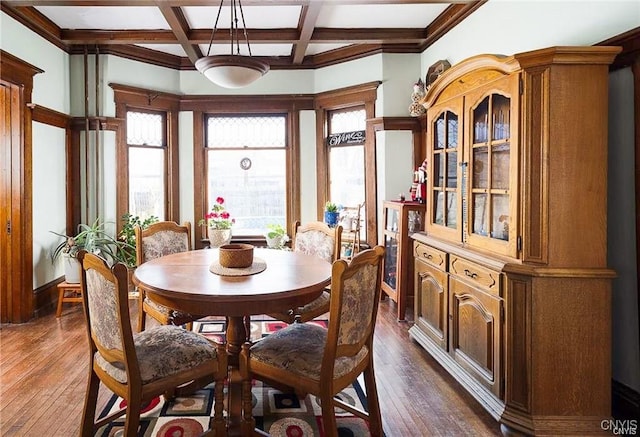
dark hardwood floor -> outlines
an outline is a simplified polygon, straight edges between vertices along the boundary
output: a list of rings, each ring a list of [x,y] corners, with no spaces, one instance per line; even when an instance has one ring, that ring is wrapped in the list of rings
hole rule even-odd
[[[87,380],[87,346],[83,315],[80,305],[65,304],[62,317],[57,320],[53,313],[24,324],[15,325],[5,324],[0,326],[0,436],[56,436],[65,437],[78,435]],[[387,299],[381,303],[376,333],[375,354],[375,366],[384,430],[388,437],[404,436],[500,436],[499,424],[450,376],[416,343],[410,340],[407,333],[410,323],[398,323],[395,316],[396,312],[395,304]],[[101,386],[98,412],[112,394]],[[131,312],[136,312],[134,299]]]

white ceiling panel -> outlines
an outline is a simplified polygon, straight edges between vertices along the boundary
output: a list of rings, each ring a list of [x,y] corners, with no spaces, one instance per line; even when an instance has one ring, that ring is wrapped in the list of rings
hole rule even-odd
[[[277,6],[259,7],[243,6],[242,9],[244,15],[245,23],[247,28],[269,29],[282,28],[297,28],[301,6]],[[218,7],[182,7],[184,14],[191,28],[200,29],[213,28],[218,11]],[[230,7],[223,7],[220,13],[218,24],[218,28],[230,28]],[[242,19],[238,15],[238,27],[242,28]]]
[[[425,28],[441,13],[450,5],[444,3],[439,4],[409,4],[377,5],[373,7],[369,5],[334,5],[328,4],[324,5],[320,12],[316,25],[318,27],[347,28]]]
[[[131,30],[135,29],[152,30],[160,29],[165,30],[171,29],[159,9],[155,7],[101,7],[59,6],[51,7],[38,5],[37,10],[46,16],[58,26],[64,29],[90,29],[113,30]]]

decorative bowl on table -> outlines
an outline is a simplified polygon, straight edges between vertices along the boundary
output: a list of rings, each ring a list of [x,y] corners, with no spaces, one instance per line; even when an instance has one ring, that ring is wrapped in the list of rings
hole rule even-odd
[[[254,246],[249,244],[232,243],[220,246],[219,251],[219,262],[221,266],[229,268],[243,268],[250,267],[253,262],[253,258]]]

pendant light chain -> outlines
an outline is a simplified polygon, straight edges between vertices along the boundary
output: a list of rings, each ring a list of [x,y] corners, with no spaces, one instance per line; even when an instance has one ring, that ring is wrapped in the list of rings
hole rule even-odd
[[[240,7],[240,11],[244,33],[245,40],[247,45],[248,51],[249,56],[252,56],[251,50],[249,42],[247,29],[244,17],[243,8],[242,10],[241,0],[237,0]]]
[[[206,76],[209,80],[219,86],[227,88],[239,88],[249,85],[267,73],[270,68],[268,63],[262,60],[253,58],[241,0],[220,0],[220,3],[214,26],[212,30],[207,55],[198,59],[194,62],[196,69]],[[222,10],[225,1],[229,4],[230,12],[229,34],[230,54],[211,55],[212,49]],[[242,25],[244,37],[247,46],[248,56],[242,55],[240,47],[240,25]]]
[[[223,3],[224,0],[221,0],[221,2],[218,10],[216,19],[212,31],[210,40],[209,45],[206,56],[209,56],[210,54],[211,49],[219,20]]]

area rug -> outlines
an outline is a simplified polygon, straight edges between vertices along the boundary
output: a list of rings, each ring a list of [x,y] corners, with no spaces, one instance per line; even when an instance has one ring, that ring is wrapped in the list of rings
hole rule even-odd
[[[301,400],[294,394],[282,392],[255,380],[252,387],[253,400],[253,414],[258,428],[274,436],[291,437],[324,436],[321,417],[321,410],[317,397],[310,395]],[[139,437],[185,437],[198,436],[210,426],[213,412],[213,383],[189,397],[177,398],[171,402],[165,402],[162,397],[157,398],[145,406],[141,415]],[[370,436],[367,422],[342,409],[335,409],[340,437],[351,437]],[[219,341],[224,341],[225,323],[223,319],[209,319],[194,323],[194,330]],[[266,317],[252,320],[252,339],[263,337],[285,326],[284,323]],[[339,394],[342,400],[359,408],[367,403],[359,381]],[[95,435],[102,437],[123,436],[124,417],[100,429]],[[122,407],[124,400],[114,395],[99,416],[103,417]],[[327,320],[317,320],[312,322],[323,326],[327,325]]]

